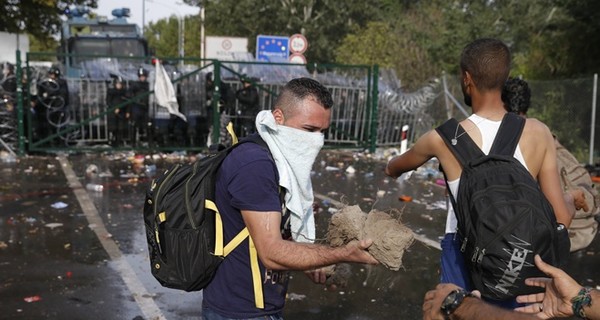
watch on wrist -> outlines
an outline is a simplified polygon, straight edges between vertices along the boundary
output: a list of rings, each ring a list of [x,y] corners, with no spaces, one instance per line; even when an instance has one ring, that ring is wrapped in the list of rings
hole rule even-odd
[[[455,289],[449,293],[443,301],[441,307],[441,311],[445,318],[449,319],[450,315],[457,309],[466,297],[473,297],[473,294],[463,289]]]

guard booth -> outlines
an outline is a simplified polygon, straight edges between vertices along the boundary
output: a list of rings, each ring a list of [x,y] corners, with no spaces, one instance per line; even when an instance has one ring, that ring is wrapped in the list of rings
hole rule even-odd
[[[242,78],[258,90],[260,110],[271,110],[282,87],[292,78],[309,77],[318,80],[331,91],[334,103],[330,128],[325,132],[325,147],[374,150],[379,146],[399,146],[402,136],[402,127],[409,124],[411,136],[432,128],[433,121],[427,114],[427,108],[402,100],[404,94],[389,85],[382,85],[378,65],[307,65],[250,61],[227,61],[194,59],[159,58],[172,84],[179,110],[185,116],[186,122],[169,113],[168,109],[157,102],[155,88],[157,66],[150,57],[96,55],[76,56],[77,60],[82,61],[78,77],[65,76],[69,93],[68,103],[36,95],[40,88],[56,88],[56,83],[48,78],[47,66],[40,66],[35,62],[56,57],[56,53],[40,53],[28,52],[25,61],[17,63],[18,77],[23,80],[21,95],[17,98],[18,112],[17,142],[13,149],[20,153],[69,151],[78,152],[122,150],[133,150],[143,152],[204,151],[212,144],[229,144],[224,126],[230,120],[233,124],[252,121],[255,115],[246,114],[235,94],[242,86]],[[112,115],[118,108],[127,108],[139,99],[149,99],[147,135],[141,135],[133,131],[133,123],[129,122],[124,146],[111,146]],[[106,98],[116,76],[123,78],[127,88],[137,81],[136,71],[141,67],[148,71],[149,92],[138,96],[132,96],[118,105],[108,106]],[[435,100],[439,94],[432,85],[431,94]],[[72,55],[66,54],[58,60],[73,59]],[[227,117],[223,116],[224,110],[231,110]],[[238,129],[238,133],[242,138],[246,133]],[[65,68],[59,63],[54,63],[60,68]]]

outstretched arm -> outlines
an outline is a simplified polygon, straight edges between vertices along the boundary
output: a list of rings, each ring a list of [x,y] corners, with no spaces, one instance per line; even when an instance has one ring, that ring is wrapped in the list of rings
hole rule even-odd
[[[275,270],[309,270],[341,262],[352,262],[370,264],[379,264],[366,250],[372,243],[372,240],[364,240],[357,242],[353,242],[341,247],[331,247],[324,245],[301,243],[286,240],[282,239],[280,231],[281,216],[281,212],[266,212],[248,211],[242,210],[242,216],[256,247],[260,259],[267,268]]]
[[[385,168],[385,174],[395,179],[405,172],[416,169],[434,156],[433,148],[436,132],[433,130],[427,133],[417,140],[413,147],[401,155],[396,156],[389,160]]]
[[[567,317],[573,315],[572,300],[579,293],[582,288],[576,281],[563,271],[548,264],[542,261],[539,255],[535,255],[535,260],[536,266],[551,278],[530,278],[525,280],[527,285],[545,288],[545,292],[541,293],[521,296],[517,297],[517,302],[530,303],[530,305],[515,309],[518,311],[533,314],[539,318],[544,319],[559,317]],[[596,290],[590,292],[592,304],[583,308],[587,318],[592,319],[600,319],[600,292]]]
[[[450,319],[463,320],[472,320],[484,318],[488,320],[503,320],[507,319],[516,320],[528,320],[535,319],[531,316],[517,313],[511,310],[502,309],[487,303],[478,298],[472,297],[466,297],[454,312],[450,315]],[[446,283],[444,284],[439,284],[436,288],[426,293],[423,305],[423,320],[445,320],[444,316],[441,311],[441,307],[444,300],[450,292],[460,287],[453,284]]]

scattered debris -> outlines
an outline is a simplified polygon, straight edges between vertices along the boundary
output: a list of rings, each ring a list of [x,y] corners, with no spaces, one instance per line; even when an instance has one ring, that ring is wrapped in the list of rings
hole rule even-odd
[[[29,303],[34,302],[40,301],[41,299],[41,297],[37,295],[35,296],[26,297],[25,296],[24,301]]]
[[[105,178],[109,178],[113,177],[112,171],[111,173],[108,169],[107,171],[102,172],[98,174],[98,177]]]
[[[58,201],[60,202],[57,202],[51,205],[52,208],[58,209],[62,209],[68,207],[68,204]]]
[[[289,293],[288,292],[287,297],[288,299],[292,301],[296,301],[294,300],[300,301],[305,299],[306,297],[307,296],[303,294]]]
[[[57,228],[58,227],[62,227],[63,225],[63,223],[48,223],[46,224],[45,225],[45,226],[51,229]]]
[[[86,189],[90,191],[102,192],[104,188],[103,185],[99,184],[88,183],[86,186]]]
[[[406,195],[401,195],[400,197],[399,195],[399,200],[405,202],[410,202],[414,199],[410,196]]]
[[[85,171],[86,175],[90,177],[94,177],[97,175],[98,175],[99,170],[97,166],[98,165],[93,164],[89,164]]]

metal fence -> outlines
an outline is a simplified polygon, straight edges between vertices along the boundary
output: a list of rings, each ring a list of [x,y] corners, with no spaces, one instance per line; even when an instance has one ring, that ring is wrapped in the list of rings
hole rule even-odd
[[[377,90],[377,66],[313,65],[309,66],[285,63],[268,63],[252,61],[224,61],[192,59],[177,60],[167,58],[165,66],[174,85],[180,110],[187,118],[187,123],[173,123],[173,117],[166,108],[159,105],[151,91],[149,95],[150,107],[148,111],[151,132],[145,137],[129,133],[125,146],[118,148],[164,150],[199,150],[223,140],[223,109],[233,110],[227,118],[234,123],[252,120],[255,115],[245,114],[235,94],[241,87],[240,78],[250,79],[259,92],[260,107],[264,110],[273,108],[278,94],[287,81],[297,77],[310,77],[318,80],[330,89],[335,101],[331,126],[325,134],[327,147],[375,148],[377,143],[377,99],[373,99]],[[34,61],[56,55],[46,53],[27,53],[25,62],[17,64],[18,78],[24,77],[21,99],[13,99],[19,112],[14,115],[24,124],[18,136],[18,149],[22,154],[28,151],[97,150],[116,149],[108,144],[111,140],[111,113],[124,105],[107,107],[107,92],[112,87],[111,76],[119,76],[126,80],[126,86],[137,78],[135,74],[138,65],[149,71],[148,81],[152,90],[155,79],[154,67],[146,57],[86,57],[78,70],[80,77],[67,79],[69,94],[69,103],[55,97],[43,98],[35,93],[43,86],[57,86],[47,75],[48,66],[32,67]],[[206,76],[213,73],[215,88],[208,89]],[[5,122],[13,134],[20,129],[13,124]],[[126,105],[139,97],[131,97]],[[72,74],[61,67],[64,74]],[[213,94],[217,99],[208,99]],[[245,132],[238,132],[241,137]]]
[[[39,59],[55,57],[53,53],[28,53],[26,61],[17,63],[17,77],[26,76],[22,88],[22,99],[4,99],[0,106],[0,142],[3,148],[20,152],[69,150],[69,151],[126,149],[167,151],[180,150],[201,150],[213,143],[224,142],[224,120],[220,112],[228,102],[233,112],[225,119],[237,123],[254,117],[245,113],[234,93],[242,87],[241,78],[250,78],[259,93],[260,108],[264,110],[272,109],[280,90],[287,81],[297,77],[311,77],[323,83],[331,92],[334,100],[331,125],[326,134],[326,147],[368,149],[373,151],[377,147],[397,147],[403,138],[408,140],[409,145],[424,133],[451,117],[463,119],[472,111],[462,105],[462,94],[458,77],[443,75],[433,78],[418,90],[408,91],[401,87],[394,73],[388,70],[379,70],[377,66],[319,65],[303,65],[249,61],[222,61],[187,58],[183,61],[167,58],[165,66],[174,85],[180,110],[187,118],[187,123],[175,122],[166,108],[158,105],[153,94],[149,93],[151,135],[147,137],[129,135],[125,146],[116,148],[108,144],[111,138],[110,115],[116,109],[107,107],[106,100],[107,91],[112,86],[110,74],[122,76],[128,84],[137,79],[135,72],[140,65],[150,71],[148,79],[152,90],[155,76],[154,67],[147,57],[95,57],[88,59],[81,69],[81,77],[67,79],[70,104],[63,109],[50,104],[41,114],[34,115],[32,105],[40,101],[35,92],[46,79],[47,65],[33,63]],[[566,147],[574,153],[581,162],[595,163],[599,157],[594,108],[597,85],[592,76],[578,79],[555,81],[529,81],[532,92],[532,106],[528,115],[544,121]],[[207,89],[207,76],[210,72],[217,88],[226,88],[228,97],[209,100],[210,94],[216,97],[227,93],[215,89]],[[38,133],[41,123],[52,128],[45,134]],[[409,128],[407,134],[402,132],[404,126]]]
[[[597,82],[594,75],[575,79],[553,80],[549,81],[539,80],[526,80],[531,90],[531,105],[528,111],[528,117],[538,119],[545,123],[561,143],[576,156],[581,163],[593,164],[597,163],[600,156],[600,147],[598,139],[598,123],[595,108],[597,97]],[[459,119],[465,119],[471,112],[471,108],[460,105],[463,97],[458,76],[445,76],[445,94],[439,95],[428,108],[427,113],[432,119],[435,127],[450,117],[455,117]],[[418,132],[419,135],[425,132]]]

